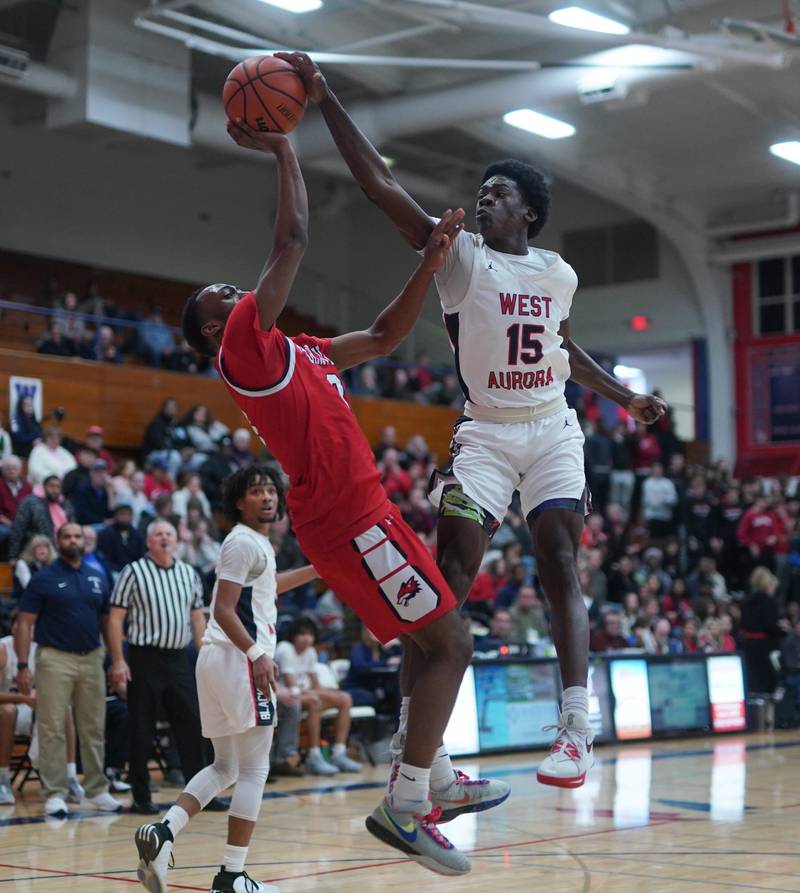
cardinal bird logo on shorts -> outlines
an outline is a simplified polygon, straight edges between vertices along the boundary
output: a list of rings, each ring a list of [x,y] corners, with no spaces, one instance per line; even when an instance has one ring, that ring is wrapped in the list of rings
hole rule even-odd
[[[415,597],[421,590],[421,586],[413,574],[411,577],[402,583],[396,597],[396,601],[397,605],[408,606],[411,599]]]

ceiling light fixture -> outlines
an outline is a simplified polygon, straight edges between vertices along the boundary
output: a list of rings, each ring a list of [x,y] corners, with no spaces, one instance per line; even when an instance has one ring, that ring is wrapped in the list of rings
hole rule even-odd
[[[793,163],[800,165],[800,141],[787,141],[774,144],[770,146],[770,151],[773,155]]]
[[[574,127],[567,123],[529,109],[519,109],[506,113],[503,117],[505,123],[549,139],[560,139],[572,136],[576,131]]]
[[[577,6],[571,6],[556,10],[549,14],[548,18],[555,23],[568,27],[579,29],[611,34],[624,35],[630,33],[630,28],[623,23],[594,13]]]
[[[323,4],[322,0],[262,0],[260,1],[274,6],[289,12],[297,14],[309,12],[321,8]]]

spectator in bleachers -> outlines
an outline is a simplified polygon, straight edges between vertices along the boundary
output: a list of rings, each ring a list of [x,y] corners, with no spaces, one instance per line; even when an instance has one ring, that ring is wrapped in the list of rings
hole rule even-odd
[[[196,374],[207,370],[207,362],[200,359],[198,354],[189,346],[185,339],[181,338],[175,346],[170,350],[166,351],[163,357],[163,366],[171,371],[179,372],[189,374]]]
[[[590,650],[594,652],[602,652],[622,650],[628,648],[628,642],[622,631],[621,614],[618,610],[607,610],[602,619],[602,628],[592,632],[590,639]]]
[[[409,377],[408,371],[402,367],[398,367],[393,370],[391,375],[389,384],[384,391],[384,396],[389,399],[408,401],[413,401],[415,398],[415,393]]]
[[[187,506],[190,500],[194,500],[200,503],[202,514],[205,518],[211,518],[211,507],[208,499],[203,491],[200,473],[191,472],[183,475],[179,482],[183,485],[172,494],[174,513],[180,518],[184,518],[187,513]]]
[[[299,752],[299,732],[301,717],[300,694],[292,692],[279,678],[275,694],[278,721],[275,732],[270,760],[270,776],[301,777],[305,775]]]
[[[504,609],[496,609],[489,619],[489,627],[487,635],[475,637],[475,650],[481,652],[497,650],[508,645],[512,640],[512,622],[510,612]]]
[[[77,346],[82,341],[85,329],[85,324],[82,318],[77,314],[78,308],[78,300],[75,292],[70,291],[65,293],[62,299],[56,302],[54,318],[58,325],[64,337],[72,342],[73,347],[77,350]]]
[[[199,468],[204,491],[214,509],[218,509],[221,505],[222,483],[226,478],[240,467],[234,457],[232,450],[232,438],[223,436],[216,451],[211,454]]]
[[[688,553],[690,562],[698,559],[700,555],[708,550],[713,531],[714,512],[716,504],[715,498],[709,493],[705,478],[701,475],[695,475],[691,480],[683,501],[682,512]]]
[[[251,449],[251,431],[247,428],[238,428],[233,431],[231,438],[231,455],[233,460],[239,468],[249,467],[256,460]]]
[[[138,326],[139,352],[149,365],[159,368],[174,351],[174,337],[172,329],[164,322],[160,307],[154,307],[152,311]]]
[[[9,556],[12,560],[18,557],[25,544],[32,535],[41,534],[51,541],[55,541],[56,534],[62,525],[75,519],[75,512],[71,502],[63,498],[60,478],[53,475],[43,481],[44,496],[40,497],[33,494],[23,499],[13,522],[9,542]]]
[[[354,396],[369,397],[381,397],[381,391],[376,370],[373,365],[366,363],[361,366],[356,370],[354,380],[352,385],[349,390]]]
[[[150,523],[155,520],[161,520],[166,521],[174,526],[177,524],[177,519],[173,512],[172,503],[172,496],[168,493],[161,493],[152,501],[153,514],[143,513],[137,528],[141,533],[146,534],[146,530]]]
[[[116,316],[116,309],[112,303],[101,296],[99,292],[99,288],[96,281],[92,279],[87,282],[85,293],[80,303],[78,308],[81,313],[98,317],[107,318]]]
[[[549,625],[545,606],[537,595],[535,588],[531,585],[523,585],[519,590],[516,600],[511,606],[509,610],[511,625],[511,640],[515,642],[533,642],[550,637]]]
[[[94,451],[97,457],[105,461],[109,469],[113,469],[116,464],[115,458],[105,445],[104,440],[104,431],[102,427],[98,425],[92,425],[87,429],[85,437],[85,445]]]
[[[664,470],[661,462],[654,462],[651,467],[650,475],[643,481],[641,506],[651,539],[660,541],[675,533],[674,513],[678,502],[678,495],[674,483],[664,476]]]
[[[209,528],[209,521],[204,518],[199,518],[190,523],[181,537],[176,552],[176,557],[192,567],[203,582],[204,594],[210,596],[213,585],[214,572],[221,552],[221,543],[211,535]]]
[[[317,626],[308,618],[300,618],[293,622],[288,631],[288,640],[278,643],[274,659],[280,670],[281,677],[292,693],[299,694],[302,708],[307,712],[307,726],[310,745],[306,760],[306,766],[313,774],[330,775],[340,772],[359,772],[362,766],[347,756],[346,747],[351,722],[350,713],[352,702],[350,695],[337,689],[322,689],[316,671],[318,656],[314,646],[317,638]],[[329,762],[324,759],[320,749],[321,727],[321,713],[328,709],[336,709],[335,742]]]
[[[165,398],[159,410],[146,427],[142,443],[141,450],[146,460],[152,454],[173,449],[173,430],[176,426],[178,413],[178,402],[173,398]]]
[[[145,480],[145,473],[138,469],[131,475],[130,482],[130,491],[124,495],[124,501],[131,507],[133,514],[133,526],[138,529],[144,516],[155,517],[155,510],[152,504],[144,492]]]
[[[51,319],[45,332],[38,340],[36,347],[37,353],[54,356],[69,357],[75,356],[77,352],[76,346],[70,338],[65,337],[62,331],[60,323],[56,319]]]
[[[622,602],[622,611],[619,617],[621,635],[626,638],[630,637],[634,625],[639,617],[640,611],[640,601],[639,594],[633,590],[624,594]]]
[[[19,600],[34,574],[54,561],[56,557],[56,551],[52,541],[46,536],[38,533],[30,538],[14,564],[13,583],[13,598]]]
[[[437,405],[445,406],[455,408],[461,408],[463,405],[463,392],[454,373],[449,372],[444,375],[440,385],[435,388],[432,402]]]
[[[683,653],[697,653],[699,649],[698,635],[699,631],[697,620],[692,616],[685,618],[681,634],[681,649]]]
[[[384,451],[381,459],[377,464],[378,469],[381,473],[381,482],[389,499],[396,502],[407,499],[410,494],[413,483],[412,476],[400,465],[400,455],[396,449],[391,448]]]
[[[0,467],[0,554],[4,554],[6,550],[6,545],[10,537],[13,521],[23,500],[32,493],[32,488],[29,482],[22,480],[21,476],[22,466],[21,460],[16,455],[6,455],[2,460]]]
[[[689,596],[694,600],[704,596],[709,597],[716,603],[727,599],[727,588],[724,577],[718,572],[715,557],[708,555],[700,557],[697,567],[686,579],[686,585]]]
[[[134,511],[128,500],[130,494],[123,494],[118,497],[113,516],[113,522],[100,531],[98,538],[98,554],[115,579],[124,566],[137,560],[145,554],[146,548],[144,538],[134,525]]]
[[[102,325],[98,328],[92,348],[91,355],[85,358],[107,363],[118,364],[123,362],[123,355],[121,350],[117,347],[115,334],[113,329],[108,325]]]
[[[63,477],[62,484],[62,490],[65,496],[69,498],[73,496],[79,485],[89,480],[90,472],[91,467],[98,457],[94,450],[84,444],[80,444],[76,450],[75,455],[77,462],[76,466]]]
[[[602,514],[609,500],[610,480],[612,465],[612,441],[608,434],[602,421],[599,421],[586,438],[584,448],[587,479],[587,483],[592,494],[592,499],[594,510]]]
[[[133,475],[137,470],[137,465],[133,459],[123,459],[113,467],[113,473],[112,482],[114,490],[118,497],[123,494],[127,496],[131,493],[131,479]]]
[[[101,576],[110,590],[112,583],[112,578],[108,568],[105,564],[101,556],[97,555],[97,544],[98,536],[94,527],[90,525],[83,525],[84,550],[83,557],[84,562],[88,567],[93,569]]]
[[[612,602],[621,603],[626,592],[637,591],[637,585],[633,575],[634,568],[632,559],[627,555],[622,555],[616,563],[612,565],[611,572],[608,579],[608,600]]]
[[[761,565],[769,569],[775,569],[775,552],[782,538],[787,538],[787,532],[783,519],[770,508],[767,499],[759,497],[743,515],[737,527],[737,536],[740,544],[747,549],[751,558],[751,566]]]
[[[145,475],[143,491],[148,500],[154,503],[157,498],[162,495],[172,495],[175,489],[175,484],[169,472],[169,467],[167,462],[162,459],[156,459],[151,462],[151,468],[149,473]]]
[[[78,485],[72,499],[75,511],[76,519],[79,523],[97,526],[106,523],[111,517],[116,504],[116,496],[109,471],[109,466],[105,460],[98,458],[93,463],[89,473],[89,479]]]
[[[40,422],[36,417],[33,398],[28,395],[23,395],[18,401],[13,414],[10,419],[10,429],[13,448],[14,453],[23,459],[27,459],[34,445],[40,441],[42,436],[42,430]]]
[[[13,645],[13,634],[16,628],[16,611],[10,617],[11,635],[0,639],[0,805],[10,805],[15,803],[15,796],[11,787],[10,763],[15,737],[20,735],[31,736],[33,727],[33,713],[36,703],[34,692],[24,695],[16,691],[17,660]],[[34,647],[30,656],[30,665],[34,664]]]
[[[672,636],[672,628],[668,619],[662,617],[657,620],[653,629],[653,637],[655,645],[655,651],[651,653],[666,655],[681,653],[682,650],[680,641]]]
[[[497,591],[494,602],[495,608],[508,608],[516,602],[521,588],[526,585],[528,578],[528,570],[520,560],[510,564],[510,569],[507,582],[501,587]]]
[[[47,477],[54,475],[61,479],[70,471],[76,467],[75,457],[66,449],[62,445],[61,431],[55,427],[49,427],[44,432],[43,440],[34,446],[28,459],[28,480],[35,486],[42,483]]]
[[[221,438],[229,435],[229,429],[223,423],[213,419],[207,407],[201,404],[196,404],[187,412],[182,421],[190,442],[199,453],[210,455],[215,451]]]
[[[105,680],[102,664],[101,627],[106,623],[109,593],[102,579],[82,561],[83,541],[80,526],[70,523],[60,528],[57,540],[59,559],[33,576],[20,602],[15,648],[19,660],[17,679],[20,693],[30,694],[33,679],[27,665],[34,623],[37,648],[37,722],[39,737],[39,771],[46,798],[45,813],[63,816],[69,812],[65,799],[69,790],[66,760],[66,708],[72,703],[80,742],[87,806],[102,811],[118,812],[122,805],[107,793],[108,782],[104,774]]]
[[[350,694],[353,704],[357,706],[370,706],[394,716],[400,707],[399,688],[396,683],[392,686],[386,686],[386,676],[376,674],[375,670],[386,670],[392,667],[399,667],[402,651],[399,641],[383,646],[367,627],[362,625],[361,640],[353,645],[350,652],[348,673],[341,685],[341,689]],[[387,703],[386,695],[388,689],[393,694]]]
[[[635,484],[635,475],[633,469],[633,453],[631,439],[625,423],[619,423],[614,429],[611,439],[611,466],[609,502],[621,506],[627,513],[629,509]]]
[[[397,450],[397,433],[394,426],[387,426],[382,429],[379,440],[373,451],[375,457],[376,463],[381,461],[386,450],[391,449]]]

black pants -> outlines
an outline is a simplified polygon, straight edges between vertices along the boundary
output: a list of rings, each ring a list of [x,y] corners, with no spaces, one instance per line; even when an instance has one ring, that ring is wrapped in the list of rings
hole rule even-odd
[[[130,780],[133,798],[138,803],[150,802],[148,760],[152,751],[157,715],[161,706],[169,721],[178,749],[182,771],[187,782],[205,766],[205,751],[200,722],[195,679],[189,667],[185,652],[130,646],[128,655],[131,678],[128,690],[130,745]]]

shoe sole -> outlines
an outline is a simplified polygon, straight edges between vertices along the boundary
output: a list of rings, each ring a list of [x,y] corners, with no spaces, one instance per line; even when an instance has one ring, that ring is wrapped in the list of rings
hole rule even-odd
[[[167,887],[160,879],[152,866],[153,861],[157,858],[161,848],[158,836],[153,829],[144,834],[140,833],[144,829],[140,827],[135,834],[135,842],[140,860],[137,869],[137,878],[149,893],[166,893]]]
[[[481,801],[473,803],[447,810],[443,809],[440,817],[436,824],[442,824],[450,822],[459,816],[465,814],[482,812],[497,807],[506,801],[510,795],[510,790],[501,796],[492,800]]]
[[[371,816],[368,816],[365,821],[366,828],[371,834],[384,843],[398,850],[406,855],[413,861],[430,871],[443,876],[460,876],[469,872],[471,867],[461,870],[451,868],[430,857],[419,854],[411,845],[400,839]]]
[[[583,786],[586,778],[587,771],[578,776],[566,777],[551,776],[537,772],[537,781],[544,785],[568,789],[573,789]]]

